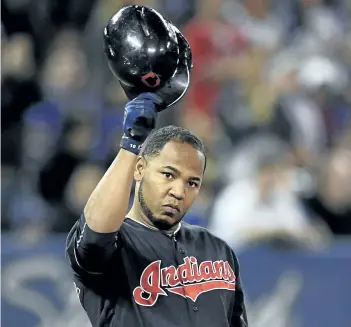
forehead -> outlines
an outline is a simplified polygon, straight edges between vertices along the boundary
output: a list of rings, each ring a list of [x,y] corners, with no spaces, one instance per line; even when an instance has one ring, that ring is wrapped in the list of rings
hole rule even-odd
[[[166,144],[160,153],[155,159],[155,163],[160,166],[172,166],[176,168],[183,173],[188,172],[194,175],[201,176],[203,173],[205,162],[205,158],[202,152],[196,149],[191,145],[187,143],[184,143],[172,141]]]

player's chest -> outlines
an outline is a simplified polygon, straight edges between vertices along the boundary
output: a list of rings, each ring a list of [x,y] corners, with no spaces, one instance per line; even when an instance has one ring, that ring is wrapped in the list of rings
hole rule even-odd
[[[229,304],[234,297],[236,277],[233,264],[226,258],[225,254],[207,244],[199,244],[199,242],[187,242],[162,235],[160,239],[147,240],[139,239],[140,244],[126,245],[122,254],[124,266],[127,271],[128,284],[131,285],[134,301],[141,306],[153,306],[165,299],[175,298],[184,299],[193,303],[199,303],[207,300],[224,302]]]

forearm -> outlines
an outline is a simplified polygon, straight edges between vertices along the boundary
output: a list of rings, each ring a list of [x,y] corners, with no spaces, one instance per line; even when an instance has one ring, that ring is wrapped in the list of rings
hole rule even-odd
[[[109,168],[90,196],[84,209],[84,213],[87,224],[91,230],[100,233],[107,233],[116,232],[123,222],[127,213],[131,189],[133,181],[133,174],[135,167],[137,157],[134,153],[121,149]]]

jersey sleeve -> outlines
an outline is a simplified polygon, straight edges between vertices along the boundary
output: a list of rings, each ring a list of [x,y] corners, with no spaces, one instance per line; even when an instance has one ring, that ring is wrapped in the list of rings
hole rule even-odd
[[[233,252],[235,266],[236,278],[235,300],[232,315],[231,323],[231,327],[248,327],[248,322],[245,303],[244,300],[244,293],[242,285],[240,273],[239,268],[239,263],[237,258],[235,254]]]
[[[76,273],[81,274],[82,272],[90,274],[103,274],[105,269],[114,253],[117,251],[118,232],[110,233],[98,233],[90,229],[85,220],[84,213],[72,228],[67,238],[66,245],[66,255],[72,268]]]

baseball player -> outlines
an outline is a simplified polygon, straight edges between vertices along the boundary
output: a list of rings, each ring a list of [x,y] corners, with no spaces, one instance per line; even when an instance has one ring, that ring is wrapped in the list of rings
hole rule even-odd
[[[189,70],[192,66],[190,47],[180,32],[157,12],[149,8],[137,6],[125,7],[111,19],[105,30],[106,49],[111,70],[119,79],[131,100],[125,106],[123,130],[119,153],[91,195],[80,218],[73,227],[68,236],[66,249],[79,299],[93,326],[126,327],[180,326],[185,327],[237,327],[248,326],[237,257],[228,245],[205,229],[182,222],[184,216],[198,195],[206,166],[206,155],[202,142],[188,130],[174,126],[155,129],[158,112],[172,105],[181,98],[189,84]],[[133,181],[135,185],[134,202],[128,211],[128,206]],[[170,74],[163,65],[157,67],[159,60],[167,62],[173,70]]]

